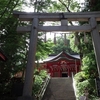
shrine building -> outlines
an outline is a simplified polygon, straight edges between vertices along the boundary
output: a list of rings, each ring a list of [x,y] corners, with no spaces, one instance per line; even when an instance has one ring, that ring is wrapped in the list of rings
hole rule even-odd
[[[79,55],[71,55],[63,51],[62,52],[55,56],[50,56],[45,60],[41,63],[43,68],[45,68],[48,72],[49,74],[50,72],[50,76],[53,77],[71,77],[73,72],[73,74],[75,74],[79,72],[80,70],[81,62],[80,64],[80,59]]]

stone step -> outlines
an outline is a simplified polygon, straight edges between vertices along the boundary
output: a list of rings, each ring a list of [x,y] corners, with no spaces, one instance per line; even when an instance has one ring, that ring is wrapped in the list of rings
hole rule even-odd
[[[70,78],[51,78],[51,79],[45,93],[43,99],[41,100],[76,100],[75,97],[74,91],[72,83],[72,79]]]

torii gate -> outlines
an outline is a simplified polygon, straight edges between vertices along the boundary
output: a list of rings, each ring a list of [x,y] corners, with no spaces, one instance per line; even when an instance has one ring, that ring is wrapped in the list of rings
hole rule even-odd
[[[32,23],[32,25],[28,26],[21,26],[17,28],[17,31],[20,32],[31,32],[30,39],[29,51],[28,56],[28,61],[26,69],[25,81],[24,86],[23,92],[23,96],[17,100],[33,100],[32,94],[32,90],[33,74],[35,62],[35,57],[37,41],[38,31],[43,31],[47,32],[54,31],[63,31],[68,32],[66,31],[83,32],[91,32],[91,34],[93,42],[95,53],[97,64],[97,65],[99,76],[100,78],[100,37],[99,30],[100,32],[100,27],[98,24],[97,26],[97,21],[100,21],[100,12],[87,12],[71,13],[28,13],[24,12],[14,11],[13,14],[18,17],[20,21],[31,21]],[[39,25],[39,21],[61,21],[61,25],[59,26],[41,26]],[[67,20],[68,21],[85,21],[89,22],[89,24],[80,26],[68,26]]]

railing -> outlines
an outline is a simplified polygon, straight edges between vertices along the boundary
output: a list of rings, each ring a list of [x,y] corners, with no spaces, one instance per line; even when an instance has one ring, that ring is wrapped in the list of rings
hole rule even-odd
[[[50,80],[50,74],[45,80],[43,85],[41,89],[37,95],[36,100],[42,100],[42,99],[47,87]]]
[[[73,85],[75,96],[76,98],[76,88],[75,84],[74,75],[72,71],[72,79]]]

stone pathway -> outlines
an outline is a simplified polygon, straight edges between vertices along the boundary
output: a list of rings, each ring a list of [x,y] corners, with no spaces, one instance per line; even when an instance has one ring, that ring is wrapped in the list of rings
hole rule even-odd
[[[51,79],[45,93],[43,99],[41,100],[76,100],[73,87],[72,83],[72,79],[70,78],[51,78]]]

